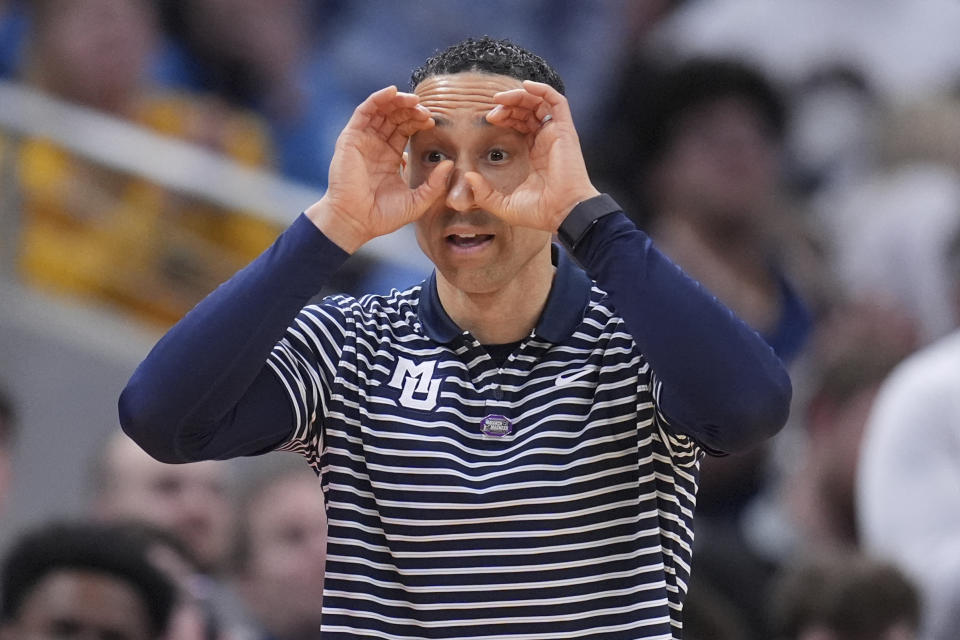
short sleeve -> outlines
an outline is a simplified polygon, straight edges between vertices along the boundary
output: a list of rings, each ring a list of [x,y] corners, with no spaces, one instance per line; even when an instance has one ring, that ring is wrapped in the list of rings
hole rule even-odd
[[[322,430],[330,398],[342,359],[343,351],[352,322],[342,305],[330,298],[318,305],[309,305],[300,312],[270,354],[267,363],[284,386],[292,406],[295,426],[290,439],[279,446],[279,450],[299,452],[313,465],[317,463],[322,446]]]

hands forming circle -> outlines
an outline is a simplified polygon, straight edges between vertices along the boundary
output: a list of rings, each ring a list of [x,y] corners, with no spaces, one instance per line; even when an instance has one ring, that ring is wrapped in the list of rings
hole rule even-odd
[[[414,188],[407,185],[400,171],[404,150],[410,137],[435,126],[434,119],[415,94],[400,92],[393,86],[376,91],[358,106],[338,139],[329,174],[328,189],[322,200],[308,210],[307,215],[338,245],[351,252],[372,238],[389,233],[422,216],[437,199],[445,194],[454,163],[449,159],[435,166],[425,182]],[[530,138],[530,172],[509,195],[495,190],[479,172],[471,171],[463,176],[472,189],[476,204],[510,224],[554,231],[577,203],[599,193],[590,182],[566,98],[547,84],[524,80],[522,87],[494,94],[495,105],[485,116],[490,124],[513,129]]]
[[[480,174],[474,172],[465,176],[473,189],[477,204],[510,224],[555,231],[576,204],[599,193],[590,181],[567,99],[552,87],[546,84],[525,80],[520,88],[495,94],[493,98],[497,105],[485,117],[492,124],[511,128],[530,137],[530,173],[524,181],[509,194],[500,193],[493,189]]]

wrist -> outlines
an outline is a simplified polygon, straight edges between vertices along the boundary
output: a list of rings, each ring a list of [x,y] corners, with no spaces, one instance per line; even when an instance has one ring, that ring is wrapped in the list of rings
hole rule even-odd
[[[567,249],[572,252],[588,233],[599,219],[614,212],[622,211],[622,207],[608,194],[598,194],[582,200],[572,208],[561,224],[557,231],[558,238]]]
[[[563,219],[566,219],[573,210],[582,203],[602,195],[602,193],[591,185],[589,187],[579,192],[576,198],[573,199],[573,203],[563,212]]]
[[[370,239],[350,216],[339,212],[324,196],[304,212],[307,218],[329,239],[347,253],[353,254]]]

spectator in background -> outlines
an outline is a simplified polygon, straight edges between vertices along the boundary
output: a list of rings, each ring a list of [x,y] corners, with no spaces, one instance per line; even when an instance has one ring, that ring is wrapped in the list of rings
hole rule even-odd
[[[145,546],[121,527],[86,523],[53,523],[23,534],[6,553],[0,589],[0,640],[23,640],[29,638],[110,638],[116,640],[159,640],[167,629],[175,598],[174,586],[168,578],[149,561]]]
[[[917,347],[917,336],[910,319],[897,308],[887,308],[876,303],[858,302],[836,305],[820,322],[812,347],[811,393],[806,403],[802,430],[806,446],[793,448],[801,453],[782,482],[784,505],[788,515],[785,530],[790,538],[779,554],[805,556],[818,553],[852,551],[859,548],[860,538],[856,523],[855,480],[865,424],[880,385],[893,368]]]
[[[857,475],[857,515],[865,550],[893,561],[914,580],[923,595],[923,639],[944,640],[960,637],[960,465],[960,407],[957,391],[960,375],[960,330],[956,330],[912,355],[895,369],[881,387],[868,419]],[[943,243],[943,268],[950,284],[944,293],[956,312],[960,310],[960,230],[955,230]]]
[[[100,520],[144,520],[171,531],[185,543],[205,572],[220,573],[225,567],[235,524],[235,502],[230,490],[233,480],[230,462],[212,461],[183,465],[170,465],[155,461],[118,429],[108,440],[93,468],[93,494],[90,513]]]
[[[881,389],[868,421],[858,475],[857,494],[858,516],[865,549],[895,563],[915,581],[924,596],[923,637],[927,640],[952,640],[960,637],[960,395],[960,332],[955,332],[910,357],[893,372]]]
[[[12,485],[12,451],[16,433],[16,423],[17,417],[15,407],[12,399],[1,386],[0,388],[0,516],[3,513],[7,497]]]
[[[269,465],[251,478],[242,492],[236,538],[234,570],[239,594],[262,630],[261,638],[272,640],[308,640],[320,638],[320,618],[325,569],[327,524],[324,500],[316,474],[305,465],[300,457],[287,454],[274,454],[265,458]]]
[[[912,640],[917,637],[920,618],[920,601],[915,586],[895,567],[860,555],[845,553],[837,555],[829,554],[812,561],[792,566],[778,577],[770,602],[775,640]]]
[[[227,275],[268,246],[279,229],[246,214],[226,211],[170,193],[159,187],[80,159],[48,140],[26,138],[20,146],[17,163],[23,207],[19,268],[28,283],[51,290],[118,306],[156,324],[165,325],[179,317]],[[147,0],[38,0],[30,4],[31,27],[23,76],[30,84],[53,96],[138,123],[161,133],[201,144],[248,165],[268,165],[271,155],[268,135],[260,120],[205,97],[160,91],[149,83],[146,71],[159,36],[152,3]]]
[[[242,607],[226,585],[226,573],[236,519],[236,502],[229,489],[235,480],[230,462],[211,461],[181,465],[170,465],[155,461],[119,430],[109,438],[92,467],[92,494],[90,506],[90,515],[100,521],[147,523],[168,532],[180,540],[189,554],[186,564],[196,563],[198,570],[187,579],[194,594],[207,602],[218,624],[227,629],[244,624],[245,615]]]
[[[335,141],[353,110],[354,104],[342,86],[341,76],[349,67],[338,70],[325,55],[323,39],[335,28],[331,23],[332,2],[309,2],[305,0],[277,0],[267,3],[257,0],[187,0],[164,3],[165,22],[171,35],[156,76],[162,84],[197,91],[212,91],[233,104],[256,111],[265,119],[276,146],[278,170],[291,179],[321,187],[326,187],[327,172]]]
[[[637,128],[630,143],[638,151],[634,177],[639,181],[646,204],[647,220],[641,220],[662,250],[762,334],[784,362],[791,363],[801,352],[812,330],[811,298],[815,286],[812,247],[803,245],[803,234],[785,190],[781,163],[783,140],[788,114],[780,93],[760,72],[742,62],[723,59],[695,59],[666,70],[662,78],[648,89],[650,97],[636,115]]]
[[[839,286],[849,297],[872,300],[897,308],[913,323],[920,344],[925,345],[951,332],[960,320],[952,292],[953,276],[947,266],[950,240],[960,227],[960,165],[955,168],[938,162],[922,161],[897,162],[881,167],[860,181],[821,203],[821,219],[831,241],[830,256]]]
[[[886,106],[863,70],[855,65],[832,60],[814,68],[790,88],[788,97],[791,107],[791,119],[787,133],[787,149],[790,183],[804,198],[813,199],[861,179],[864,174],[871,170],[876,152],[876,133],[877,121]]]
[[[151,563],[165,574],[175,586],[176,596],[167,634],[168,640],[239,640],[242,636],[224,629],[209,599],[208,581],[203,575],[193,555],[180,538],[167,529],[141,521],[131,520],[119,523],[129,535],[142,544]]]

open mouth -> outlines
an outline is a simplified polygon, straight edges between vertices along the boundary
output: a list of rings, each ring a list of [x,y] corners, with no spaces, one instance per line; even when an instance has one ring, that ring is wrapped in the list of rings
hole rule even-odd
[[[446,237],[447,242],[459,248],[472,248],[481,246],[491,241],[495,237],[491,234],[451,234]]]

